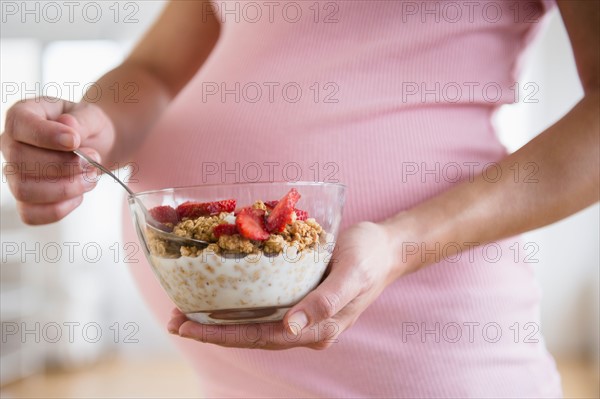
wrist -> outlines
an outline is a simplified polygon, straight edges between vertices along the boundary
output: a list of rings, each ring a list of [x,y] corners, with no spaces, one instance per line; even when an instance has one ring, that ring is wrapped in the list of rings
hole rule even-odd
[[[416,256],[409,250],[421,240],[420,227],[414,217],[408,212],[402,212],[379,223],[385,231],[388,238],[388,246],[393,254],[394,264],[394,269],[396,269],[398,276],[414,272],[422,266],[420,256]]]
[[[410,210],[396,214],[380,223],[387,230],[387,234],[390,238],[390,245],[395,255],[397,266],[403,274],[415,272],[426,265],[439,262],[444,254],[441,248],[445,248],[445,243],[450,242],[448,225],[451,221],[433,217],[430,213],[423,214],[416,211]]]

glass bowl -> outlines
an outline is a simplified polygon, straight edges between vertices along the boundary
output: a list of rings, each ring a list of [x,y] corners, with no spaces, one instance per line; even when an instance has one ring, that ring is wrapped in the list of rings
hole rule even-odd
[[[214,245],[204,248],[181,248],[181,244],[158,236],[146,223],[145,215],[134,198],[129,197],[129,205],[136,231],[148,260],[161,285],[175,305],[191,320],[206,324],[235,324],[274,321],[281,320],[286,312],[319,284],[325,272],[333,250],[340,225],[345,197],[345,186],[337,183],[297,182],[269,182],[190,186],[143,192],[135,195],[148,210],[155,207],[167,205],[175,208],[186,201],[205,202],[233,199],[237,200],[237,209],[252,205],[258,200],[267,201],[280,199],[293,187],[301,196],[296,208],[302,209],[321,226],[322,230],[313,246],[300,249],[296,246],[287,244],[279,254],[268,254],[261,250],[248,254],[236,254],[221,250]],[[235,220],[232,214],[228,218],[230,223]]]

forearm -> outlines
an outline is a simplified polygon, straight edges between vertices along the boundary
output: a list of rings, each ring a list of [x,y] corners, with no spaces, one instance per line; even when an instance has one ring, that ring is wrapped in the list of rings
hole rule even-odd
[[[142,141],[168,104],[196,73],[210,55],[220,35],[220,25],[208,1],[172,1],[168,2],[159,18],[133,50],[123,64],[102,77],[98,82],[103,94],[95,103],[105,112],[113,124],[114,140],[108,140],[107,148],[98,149],[105,164],[115,167],[128,161],[132,152]],[[96,99],[97,95],[92,87],[88,99]]]
[[[102,157],[102,162],[109,167],[117,167],[128,161],[130,155],[137,145],[142,142],[145,136],[173,97],[165,83],[142,66],[126,62],[112,70],[99,79],[94,87],[90,88],[82,100],[99,106],[112,122],[114,134],[114,140],[106,140],[113,144],[109,147],[96,149]]]
[[[598,201],[599,196],[600,142],[600,119],[597,112],[600,105],[598,90],[593,90],[572,110],[561,120],[520,149],[497,164],[502,172],[500,180],[492,182],[480,175],[471,182],[464,182],[444,193],[384,222],[393,237],[407,237],[400,231],[411,230],[421,249],[445,248],[444,255],[452,255],[452,247],[464,250],[475,243],[481,244],[504,238],[547,225],[570,215]],[[419,252],[409,257],[405,253],[401,258],[408,261],[403,267],[413,270],[441,258],[442,254],[423,254]],[[526,180],[523,166],[530,163],[536,168],[536,173]],[[393,244],[398,254],[403,253],[403,243],[394,240]],[[516,165],[521,174],[515,175]],[[448,242],[454,245],[445,247]]]

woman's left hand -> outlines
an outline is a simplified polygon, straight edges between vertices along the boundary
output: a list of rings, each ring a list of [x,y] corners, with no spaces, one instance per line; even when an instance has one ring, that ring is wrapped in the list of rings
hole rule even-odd
[[[363,312],[382,292],[386,286],[405,273],[406,268],[399,259],[399,254],[392,243],[392,233],[382,224],[367,222],[360,222],[340,234],[329,267],[329,273],[321,284],[287,312],[282,322],[233,325],[213,325],[201,324],[188,320],[184,314],[175,308],[167,328],[171,333],[202,342],[211,343],[227,347],[271,349],[275,350],[299,347],[307,347],[315,349],[326,349],[336,342],[341,333],[352,326]]]

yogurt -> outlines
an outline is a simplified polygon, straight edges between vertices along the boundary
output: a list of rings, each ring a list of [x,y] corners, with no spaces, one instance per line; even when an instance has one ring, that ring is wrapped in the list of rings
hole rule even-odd
[[[289,246],[281,253],[275,256],[269,256],[262,253],[248,255],[244,257],[229,257],[206,250],[196,257],[167,258],[149,255],[155,272],[163,287],[177,307],[191,319],[203,323],[214,323],[221,324],[280,320],[288,309],[299,301],[319,284],[329,262],[331,255],[326,246],[318,245],[312,249],[305,249],[298,252],[295,246]]]

